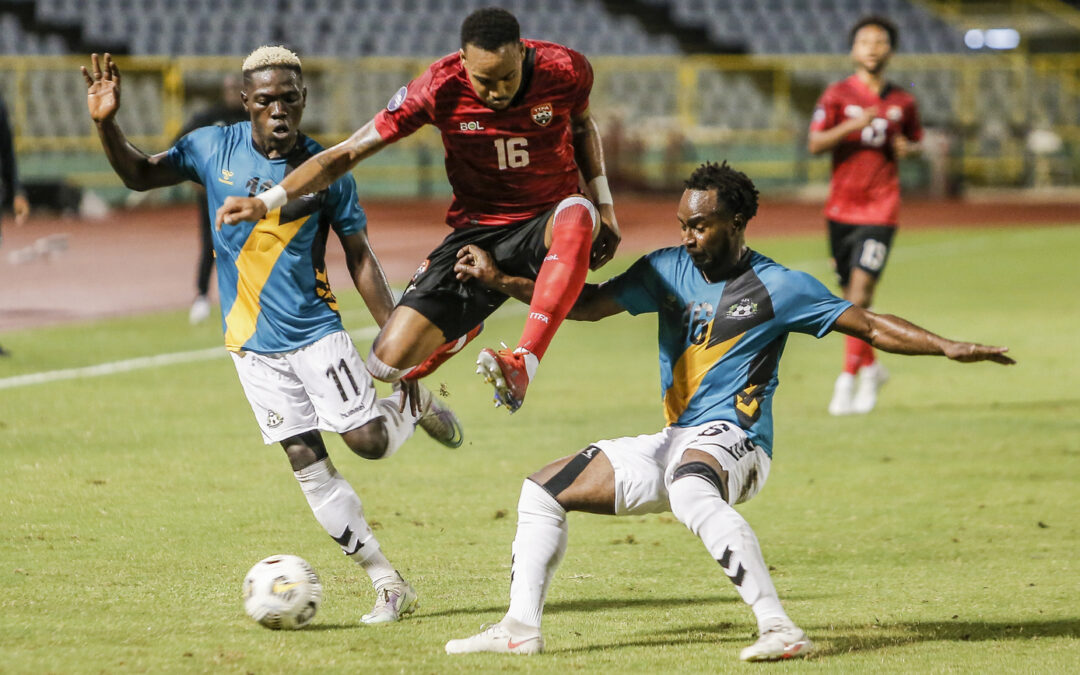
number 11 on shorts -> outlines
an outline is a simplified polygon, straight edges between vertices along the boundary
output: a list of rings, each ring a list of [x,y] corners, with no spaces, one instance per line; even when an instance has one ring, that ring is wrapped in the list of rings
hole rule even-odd
[[[337,373],[334,366],[330,366],[326,371],[326,376],[333,380],[340,395],[343,402],[348,401],[349,397],[340,378]],[[359,395],[360,391],[352,374],[346,362],[343,358],[337,367],[347,379],[353,390],[355,395]]]

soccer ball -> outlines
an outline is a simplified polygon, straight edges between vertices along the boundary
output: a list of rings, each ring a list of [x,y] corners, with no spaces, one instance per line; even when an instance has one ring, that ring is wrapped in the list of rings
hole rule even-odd
[[[243,583],[244,609],[251,618],[270,629],[298,629],[309,623],[316,613],[322,598],[322,586],[313,568],[302,558],[292,555],[275,555],[257,562],[247,574]]]

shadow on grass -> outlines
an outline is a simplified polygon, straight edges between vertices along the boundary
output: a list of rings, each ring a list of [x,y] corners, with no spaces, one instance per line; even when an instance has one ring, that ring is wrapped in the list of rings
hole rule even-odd
[[[858,627],[842,627],[829,632],[819,631],[817,655],[825,656],[856,652],[871,651],[883,648],[926,642],[969,642],[1019,640],[1062,637],[1080,638],[1080,618],[1055,620],[1001,622],[951,621],[920,622],[916,623],[906,622]]]
[[[1042,621],[990,622],[949,621],[888,624],[809,630],[810,637],[815,641],[814,659],[929,642],[969,642],[1042,639],[1059,637],[1080,638],[1080,618]],[[757,635],[751,621],[737,623],[723,622],[680,626],[626,636],[625,640],[565,649],[560,649],[549,641],[547,652],[563,654],[586,653],[633,647],[669,647],[675,645],[704,645],[728,643],[744,646],[751,644]]]
[[[704,596],[698,595],[682,597],[620,598],[599,598],[550,602],[545,605],[545,615],[561,612],[570,613],[591,612],[615,609],[658,608],[673,608],[691,604],[699,606],[741,604],[740,598],[733,593],[720,595]],[[481,607],[455,607],[442,610],[429,612],[421,610],[420,616],[429,617],[441,617],[468,614],[478,615],[493,614],[503,615],[507,608],[506,603],[497,606]],[[818,594],[794,594],[785,596],[785,600],[808,600],[819,599],[827,596]]]

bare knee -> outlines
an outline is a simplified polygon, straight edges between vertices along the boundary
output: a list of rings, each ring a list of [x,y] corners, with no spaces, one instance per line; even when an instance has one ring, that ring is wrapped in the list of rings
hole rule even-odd
[[[314,430],[283,440],[281,444],[288,458],[293,471],[299,471],[321,460],[326,459],[328,455],[320,433]]]
[[[381,458],[385,455],[389,442],[389,437],[383,418],[376,418],[357,428],[342,433],[341,437],[352,451],[363,458],[375,460]]]
[[[546,489],[565,510],[610,515],[614,514],[615,504],[614,471],[610,462],[600,449],[594,445],[578,453],[558,460],[531,475],[529,479]]]
[[[421,363],[434,351],[446,341],[442,331],[427,318],[411,307],[397,306],[375,340],[368,362],[368,368],[376,379],[392,382],[400,379],[403,371]]]

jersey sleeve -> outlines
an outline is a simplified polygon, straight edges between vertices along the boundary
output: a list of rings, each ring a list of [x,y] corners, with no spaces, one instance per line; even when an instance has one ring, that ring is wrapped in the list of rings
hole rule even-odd
[[[376,129],[385,142],[391,143],[408,136],[423,126],[434,121],[434,72],[430,67],[425,73],[397,91],[384,109],[377,113],[374,120]]]
[[[792,270],[784,270],[781,274],[782,292],[773,295],[776,316],[782,320],[789,331],[810,334],[820,338],[830,332],[837,318],[853,304],[848,301],[836,297],[819,280],[804,272]]]
[[[825,131],[835,126],[840,123],[840,108],[834,95],[831,88],[828,88],[819,99],[814,109],[811,120],[810,131],[815,132]]]
[[[631,315],[636,315],[659,311],[664,295],[662,277],[656,267],[657,257],[654,252],[638,259],[627,271],[612,278],[602,284],[601,288],[608,293]]]
[[[211,126],[196,129],[180,138],[167,152],[168,161],[176,171],[186,178],[200,184],[205,184],[202,176],[203,164],[210,155],[213,142],[222,132],[220,127]]]
[[[576,118],[589,108],[589,99],[594,80],[593,70],[589,61],[584,55],[572,49],[568,49],[577,79],[576,99],[571,110],[571,115]]]
[[[366,230],[366,214],[359,202],[355,181],[351,173],[347,173],[333,183],[329,189],[329,212],[332,227],[339,236],[346,236]]]

